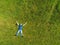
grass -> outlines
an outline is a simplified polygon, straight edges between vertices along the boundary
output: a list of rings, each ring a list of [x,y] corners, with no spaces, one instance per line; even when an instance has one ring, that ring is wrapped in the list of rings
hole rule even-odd
[[[59,11],[60,7],[60,2],[59,4],[60,1],[58,0],[42,0],[44,1],[40,0],[0,0],[0,45],[60,45],[60,18],[59,13],[60,15],[60,9]],[[23,32],[24,36],[22,39],[19,35],[18,37],[14,36],[16,34],[17,28],[15,24],[16,23],[16,19],[19,23],[23,23],[23,24],[27,21],[28,22],[27,25],[23,28]]]

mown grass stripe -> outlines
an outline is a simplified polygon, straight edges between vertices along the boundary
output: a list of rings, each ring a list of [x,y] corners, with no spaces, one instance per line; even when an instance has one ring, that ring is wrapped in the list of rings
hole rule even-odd
[[[51,18],[56,5],[57,5],[58,1],[59,0],[55,0],[54,5],[53,3],[52,8],[50,12],[48,13],[46,22],[45,23],[49,22],[50,18]]]

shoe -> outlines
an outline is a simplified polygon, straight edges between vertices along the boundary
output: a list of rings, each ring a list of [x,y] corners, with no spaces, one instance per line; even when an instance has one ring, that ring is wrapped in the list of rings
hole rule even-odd
[[[23,37],[22,35],[21,37]]]
[[[18,35],[13,35],[16,36]]]

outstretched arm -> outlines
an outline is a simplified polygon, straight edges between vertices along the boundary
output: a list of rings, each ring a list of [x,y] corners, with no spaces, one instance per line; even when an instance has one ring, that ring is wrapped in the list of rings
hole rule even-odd
[[[26,23],[22,25],[24,26],[28,23],[26,22]]]
[[[16,25],[20,25],[19,24],[16,20]]]

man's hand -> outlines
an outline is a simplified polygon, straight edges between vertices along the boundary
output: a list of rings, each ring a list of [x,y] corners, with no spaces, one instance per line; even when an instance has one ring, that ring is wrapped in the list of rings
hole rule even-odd
[[[26,23],[22,25],[24,26],[28,23],[26,22]]]
[[[20,25],[19,24],[16,20],[16,25]]]

